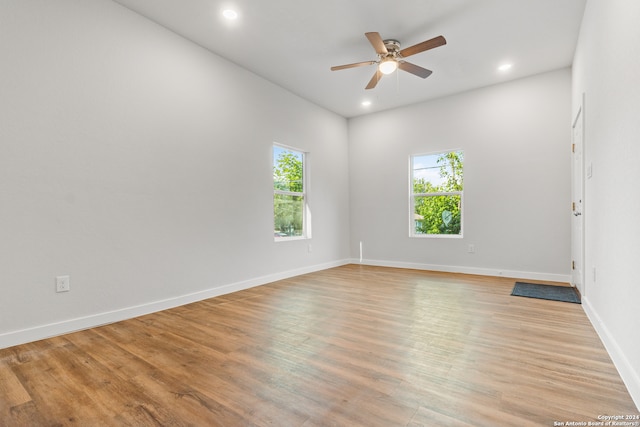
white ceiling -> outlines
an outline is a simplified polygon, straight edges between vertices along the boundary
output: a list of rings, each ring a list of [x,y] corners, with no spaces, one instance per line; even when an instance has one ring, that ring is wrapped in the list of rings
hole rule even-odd
[[[292,0],[114,0],[227,59],[302,97],[345,117],[351,117],[419,102],[571,65],[586,0],[326,0],[314,1]],[[382,79],[373,90],[364,89],[375,70],[375,65],[331,72],[330,66],[377,59],[375,52],[365,36],[364,32],[379,32],[383,38],[400,40],[402,49],[442,34],[447,40],[447,45],[411,56],[409,61],[433,71],[432,75],[425,80],[405,72],[397,72]],[[225,8],[235,8],[239,14],[237,21],[227,21],[220,15]],[[504,62],[514,63],[509,73],[498,73],[497,66]],[[360,104],[369,99],[373,104],[366,108]]]

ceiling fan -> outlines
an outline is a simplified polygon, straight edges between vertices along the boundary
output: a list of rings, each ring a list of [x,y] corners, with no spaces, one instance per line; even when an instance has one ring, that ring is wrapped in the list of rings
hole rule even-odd
[[[400,42],[396,40],[392,39],[383,40],[378,32],[367,32],[365,35],[375,50],[378,56],[378,60],[367,61],[331,67],[332,72],[333,71],[375,64],[378,64],[375,74],[371,79],[365,89],[371,89],[375,87],[380,79],[385,75],[393,73],[398,68],[404,71],[408,72],[424,79],[433,73],[432,71],[405,61],[404,59],[412,55],[426,51],[446,44],[446,40],[442,35],[422,42],[404,49],[400,49]]]

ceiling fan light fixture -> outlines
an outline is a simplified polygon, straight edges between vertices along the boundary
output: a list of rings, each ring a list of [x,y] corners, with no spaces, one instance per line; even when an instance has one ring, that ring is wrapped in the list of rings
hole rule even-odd
[[[391,58],[387,58],[380,62],[379,67],[379,71],[384,74],[387,75],[392,73],[398,68],[398,64],[396,60]]]
[[[393,39],[384,40],[378,32],[367,32],[365,35],[377,54],[377,60],[360,62],[330,67],[331,71],[334,71],[377,64],[377,69],[364,90],[374,89],[384,75],[389,75],[399,68],[401,70],[424,79],[431,75],[432,71],[409,62],[405,61],[405,58],[446,44],[446,40],[442,35],[422,42],[404,49],[400,49],[400,41]]]

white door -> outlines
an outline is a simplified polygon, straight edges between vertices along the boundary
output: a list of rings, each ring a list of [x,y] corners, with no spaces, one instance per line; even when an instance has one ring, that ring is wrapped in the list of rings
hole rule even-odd
[[[582,295],[586,295],[584,279],[584,230],[583,226],[584,222],[583,210],[584,202],[584,176],[583,172],[584,168],[583,151],[583,108],[580,109],[573,123],[572,138],[572,246],[572,282],[573,286],[577,287]]]

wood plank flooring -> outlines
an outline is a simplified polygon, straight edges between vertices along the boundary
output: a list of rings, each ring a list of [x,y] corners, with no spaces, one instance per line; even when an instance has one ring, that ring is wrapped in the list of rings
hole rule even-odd
[[[489,426],[554,426],[560,423],[597,421],[597,416],[639,413],[580,305],[509,296],[515,280],[354,265],[348,265],[282,281],[118,323],[24,345],[0,350],[0,426]]]

